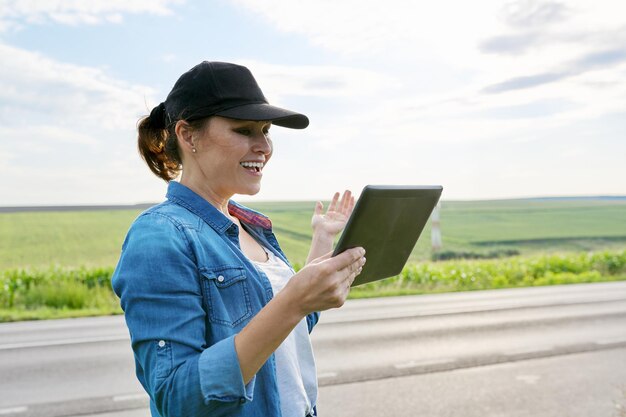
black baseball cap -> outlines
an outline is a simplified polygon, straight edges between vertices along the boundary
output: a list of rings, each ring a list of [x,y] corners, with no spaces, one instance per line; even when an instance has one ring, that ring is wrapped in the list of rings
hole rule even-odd
[[[302,130],[308,126],[309,120],[305,115],[278,107],[270,105],[258,85],[251,72],[245,66],[223,62],[212,62],[204,61],[180,76],[165,101],[153,109],[150,115],[151,122],[157,127],[162,125],[164,127],[180,119],[191,121],[214,115],[235,119],[261,121],[270,121],[275,125]]]

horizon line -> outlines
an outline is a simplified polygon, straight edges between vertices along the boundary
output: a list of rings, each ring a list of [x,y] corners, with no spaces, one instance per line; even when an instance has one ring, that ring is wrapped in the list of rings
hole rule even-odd
[[[32,205],[10,206],[0,206],[0,213],[27,211],[62,211],[85,210],[105,210],[138,209],[151,207],[161,202],[143,202],[145,203],[125,204],[87,204],[57,205]],[[439,202],[491,202],[508,201],[531,200],[589,200],[593,199],[602,200],[626,200],[626,195],[581,195],[579,196],[571,195],[569,196],[545,196],[523,197],[497,198],[471,199],[443,199]],[[243,202],[250,203],[300,203],[320,201],[329,201],[316,199],[296,200],[248,200],[244,199]]]

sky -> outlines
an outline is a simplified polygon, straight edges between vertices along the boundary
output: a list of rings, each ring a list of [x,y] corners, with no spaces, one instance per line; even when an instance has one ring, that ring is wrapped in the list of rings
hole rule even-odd
[[[132,204],[163,201],[167,184],[152,174],[136,152],[136,122],[164,99],[179,76],[203,60],[235,62],[251,69],[270,103],[306,114],[312,122],[305,131],[273,127],[274,156],[264,170],[261,192],[254,196],[235,196],[240,201],[331,199],[333,192],[351,188],[357,195],[366,184],[443,185],[443,200],[493,199],[549,196],[626,195],[626,4],[623,0],[513,1],[467,1],[273,0],[0,0],[0,206]]]

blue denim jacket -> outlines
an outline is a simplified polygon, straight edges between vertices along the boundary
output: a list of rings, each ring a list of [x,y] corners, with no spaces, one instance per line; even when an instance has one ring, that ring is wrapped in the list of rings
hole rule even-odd
[[[244,255],[239,246],[237,225],[201,197],[180,183],[170,181],[166,201],[143,212],[132,225],[123,244],[120,259],[112,278],[113,291],[120,297],[134,352],[137,377],[149,395],[152,417],[247,416],[281,416],[273,354],[248,384],[244,385],[233,338],[273,297],[270,281]],[[229,211],[240,219],[243,227],[260,242],[289,264],[272,231],[270,219],[230,200]],[[313,313],[307,317],[310,332],[317,321],[320,313]]]

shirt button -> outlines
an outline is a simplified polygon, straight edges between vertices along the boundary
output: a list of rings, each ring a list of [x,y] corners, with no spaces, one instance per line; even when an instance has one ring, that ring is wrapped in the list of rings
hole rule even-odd
[[[224,276],[220,275],[217,277],[217,281],[221,283],[222,282],[224,281]]]
[[[243,397],[240,398],[240,403],[243,404],[246,402],[246,399]]]
[[[160,340],[158,343],[158,346],[162,348],[163,347],[165,346],[166,342],[164,340]]]

